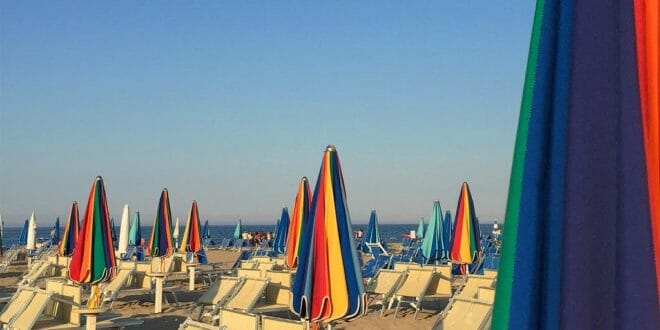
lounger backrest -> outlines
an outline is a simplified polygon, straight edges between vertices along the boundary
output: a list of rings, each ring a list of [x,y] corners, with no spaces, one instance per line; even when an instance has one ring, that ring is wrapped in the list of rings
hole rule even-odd
[[[409,269],[408,274],[402,284],[397,291],[396,295],[400,296],[413,297],[420,297],[424,295],[426,291],[434,273],[432,269]]]
[[[258,315],[231,310],[221,309],[219,313],[220,323],[220,328],[227,330],[257,330],[259,325],[259,317]]]
[[[270,304],[289,304],[291,300],[291,292],[292,274],[287,271],[282,271],[268,270],[264,276],[269,279],[269,283],[266,289],[266,302]]]
[[[489,288],[494,286],[495,280],[490,278],[469,276],[465,285],[462,289],[457,296],[463,299],[473,299],[477,297],[477,294],[480,287],[485,287]]]
[[[454,301],[450,310],[446,314],[435,329],[460,329],[473,330],[482,329],[487,324],[492,312],[492,305],[491,305],[471,299],[464,299],[456,298]]]
[[[172,271],[174,264],[174,255],[167,257],[154,257],[150,263],[151,267],[150,271],[156,273],[169,273]]]
[[[495,270],[484,270],[484,277],[495,278],[497,277],[497,271]]]
[[[135,268],[137,272],[140,272],[145,273],[151,270],[151,266],[150,263],[144,262],[135,262]]]
[[[282,329],[293,330],[306,330],[306,322],[302,321],[278,318],[271,316],[263,315],[261,317],[261,330],[278,330]]]
[[[257,266],[257,270],[258,268],[261,272],[261,277],[266,278],[266,271],[271,270],[273,270],[275,266],[275,263],[271,262],[260,262]]]
[[[268,256],[254,256],[250,259],[253,261],[260,262],[270,262],[271,260],[272,259]]]
[[[423,266],[419,264],[415,263],[397,262],[398,263],[394,263],[394,265],[393,269],[399,271],[404,271],[408,269],[421,269]]]
[[[257,278],[261,278],[262,276],[261,270],[257,269],[248,269],[241,268],[237,269],[236,274],[239,277],[246,277]]]
[[[22,288],[19,288],[12,298],[5,307],[0,316],[0,323],[8,324],[15,315],[23,309],[23,307],[29,303],[33,297],[35,293],[34,291]]]
[[[404,271],[389,270],[381,269],[370,284],[366,289],[368,293],[381,294],[390,294],[401,282],[404,278]]]
[[[34,296],[24,310],[18,313],[15,318],[13,322],[10,324],[10,328],[15,329],[32,329],[34,324],[45,308],[50,299],[50,294],[40,290],[34,293]]]
[[[254,269],[257,267],[258,263],[258,261],[254,260],[251,260],[247,261],[242,261],[240,265],[240,268],[245,269]]]
[[[272,258],[271,260],[276,266],[284,266],[286,262],[286,260],[282,258]]]
[[[267,279],[253,278],[246,278],[240,288],[229,300],[224,306],[228,308],[246,311],[251,309],[263,293],[268,283]]]
[[[495,289],[491,288],[480,287],[478,290],[477,297],[478,300],[488,303],[493,304],[494,302],[495,293]]]
[[[202,295],[198,300],[198,304],[210,305],[214,305],[219,303],[225,300],[239,285],[242,279],[238,277],[221,277],[211,285]]]
[[[452,296],[451,277],[451,268],[448,266],[434,266],[434,274],[427,290],[426,295]]]
[[[78,307],[60,301],[50,300],[46,307],[45,313],[50,316],[56,319],[61,320],[65,323],[70,323],[80,325],[81,323],[81,318],[78,312]],[[60,298],[67,300],[75,304],[81,304],[82,289],[78,286],[56,281],[47,281],[46,286],[46,291],[54,293],[60,296]]]

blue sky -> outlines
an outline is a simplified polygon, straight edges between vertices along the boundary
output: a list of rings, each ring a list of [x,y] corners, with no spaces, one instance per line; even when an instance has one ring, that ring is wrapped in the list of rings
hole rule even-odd
[[[381,223],[413,222],[430,215],[433,200],[440,199],[443,209],[455,209],[461,182],[469,181],[479,218],[503,218],[516,127],[534,7],[532,1],[406,2],[335,2],[329,3],[271,2],[165,2],[1,1],[0,10],[0,213],[9,225],[18,224],[34,210],[43,224],[67,213],[71,200],[80,201],[82,210],[95,175],[104,176],[111,214],[118,217],[125,202],[151,219],[162,187],[169,188],[174,215],[184,218],[193,198],[198,201],[201,216],[217,224],[232,223],[239,217],[249,224],[274,222],[283,206],[291,207],[300,177],[307,175],[314,184],[325,145],[336,144],[342,162],[352,223],[366,223],[371,209],[378,210]]]

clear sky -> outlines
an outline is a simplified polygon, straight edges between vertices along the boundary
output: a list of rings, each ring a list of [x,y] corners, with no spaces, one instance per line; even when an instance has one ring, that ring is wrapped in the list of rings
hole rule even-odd
[[[273,223],[283,206],[291,207],[300,177],[307,176],[315,183],[325,145],[336,144],[342,163],[352,223],[367,223],[370,209],[377,209],[381,223],[415,222],[430,215],[433,200],[440,199],[443,209],[455,210],[461,182],[469,181],[480,219],[503,218],[533,13],[533,1],[421,1],[417,2],[351,1],[316,3],[258,1],[162,1],[156,2],[0,1],[0,213],[7,224],[15,226],[35,210],[40,226],[52,222],[55,216],[65,216],[72,200],[80,201],[81,213],[95,175],[104,176],[111,214],[118,218],[124,203],[142,212],[150,224],[163,186],[169,188],[174,216],[184,218],[193,199],[198,200],[201,217],[216,224],[233,223],[240,217],[246,224]]]

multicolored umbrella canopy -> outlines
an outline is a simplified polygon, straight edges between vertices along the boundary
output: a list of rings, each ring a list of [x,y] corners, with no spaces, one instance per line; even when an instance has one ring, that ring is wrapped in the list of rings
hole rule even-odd
[[[443,235],[444,227],[440,202],[436,200],[433,204],[433,210],[426,230],[425,237],[422,243],[421,250],[423,256],[426,263],[439,263],[443,259],[447,259],[449,246],[445,240]]]
[[[419,222],[418,227],[415,234],[418,239],[423,239],[425,235],[425,231],[424,226],[425,228],[424,218],[422,217]]]
[[[305,252],[300,255],[298,267],[292,287],[292,310],[302,318],[313,321],[330,323],[335,320],[353,318],[364,314],[367,310],[367,301],[361,277],[347,204],[344,182],[337,152],[335,146],[328,146],[325,151],[311,206],[310,221],[304,228],[300,249]]]
[[[478,220],[475,211],[472,196],[468,185],[465,181],[462,185],[457,205],[450,252],[449,258],[454,262],[461,264],[471,264],[477,261],[480,249],[480,232]]]
[[[233,238],[237,239],[242,237],[242,222],[240,218],[237,223],[234,231]]]
[[[78,240],[76,244],[69,267],[69,276],[72,281],[82,284],[94,284],[99,282],[111,280],[115,276],[116,264],[114,249],[112,243],[108,208],[106,194],[104,187],[103,178],[97,177],[92,185]]]
[[[26,249],[31,250],[35,250],[36,248],[36,233],[37,229],[36,218],[34,211],[32,213],[29,220],[29,224],[27,232],[27,238]]]
[[[141,233],[141,229],[140,212],[136,212],[132,223],[130,227],[129,236],[129,245],[132,246],[136,247],[141,245],[142,237]]]
[[[19,245],[27,245],[27,236],[29,228],[29,220],[25,218],[24,225],[19,236]]]
[[[447,210],[444,217],[443,222],[443,233],[442,231],[443,239],[444,243],[448,250],[451,246],[452,224],[451,215],[451,211]],[[447,256],[448,258],[448,253]]]
[[[171,215],[168,190],[165,187],[162,191],[159,201],[157,212],[154,221],[149,246],[150,257],[161,257],[170,256],[173,251],[173,245]]]
[[[128,247],[129,243],[130,217],[130,209],[128,204],[125,204],[122,210],[122,216],[120,221],[120,225],[119,236],[117,244],[117,252],[121,255],[126,254]]]
[[[193,200],[191,207],[185,226],[182,238],[181,239],[181,250],[188,252],[192,252],[197,253],[203,249],[202,242],[202,238],[201,227],[198,208],[197,202]]]
[[[273,252],[280,254],[285,253],[286,247],[287,235],[290,221],[289,216],[288,210],[285,206],[282,210],[281,217],[277,225],[276,232],[274,236],[273,247]]]
[[[311,202],[311,193],[309,183],[307,178],[303,177],[300,182],[294,203],[292,216],[287,236],[286,247],[286,263],[287,267],[292,268],[296,267],[301,252],[300,245],[303,231],[308,222]]]
[[[363,237],[363,242],[368,243],[381,243],[380,229],[379,231],[378,220],[377,215],[375,210],[371,210],[370,217],[368,224],[367,229]],[[363,252],[370,252],[369,247],[363,244],[362,248]]]
[[[51,244],[58,244],[60,240],[60,221],[59,217],[57,217],[55,223],[55,224],[51,231],[50,236]]]
[[[653,0],[618,1],[614,0],[586,1],[537,1],[510,181],[493,317],[493,328],[660,329],[659,283],[660,241],[660,68],[660,2]]]
[[[63,234],[58,247],[58,254],[61,256],[70,256],[72,255],[78,240],[80,227],[79,214],[78,204],[74,201],[71,206],[69,214],[66,221]]]

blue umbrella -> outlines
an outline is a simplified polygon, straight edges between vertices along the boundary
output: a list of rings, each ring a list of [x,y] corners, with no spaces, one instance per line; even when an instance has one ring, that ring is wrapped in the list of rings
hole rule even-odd
[[[234,231],[233,238],[237,239],[241,238],[242,232],[242,222],[240,218],[237,223]]]
[[[285,206],[282,210],[281,220],[280,218],[276,229],[276,233],[274,237],[273,248],[274,252],[280,254],[285,253],[286,247],[285,248],[289,224],[290,220],[289,217],[288,210]]]
[[[116,229],[115,222],[114,218],[111,218],[110,224],[111,228],[111,238],[113,242],[116,242],[118,237],[117,232],[116,234]]]
[[[202,238],[206,239],[210,239],[212,237],[210,232],[209,223],[207,219],[203,227],[202,234]]]
[[[141,244],[142,237],[141,233],[140,214],[139,212],[136,212],[132,223],[129,232],[129,245],[132,246],[139,247]]]
[[[447,247],[451,247],[451,243],[452,223],[451,214],[449,210],[448,209],[445,213],[443,224],[443,239]]]
[[[425,235],[426,236],[422,244],[421,250],[424,258],[427,263],[438,263],[443,259],[447,259],[449,246],[445,241],[443,237],[443,224],[442,213],[439,201],[435,201],[433,205],[433,209]]]
[[[29,221],[27,218],[24,223],[24,225],[20,234],[18,244],[21,245],[27,245],[27,236],[29,225]]]
[[[379,231],[377,215],[375,210],[372,210],[370,216],[368,224],[367,229],[363,237],[363,243],[380,243],[381,241],[380,231]],[[362,252],[371,252],[369,248],[366,244],[362,244]]]
[[[59,243],[60,239],[60,220],[57,216],[55,224],[50,234],[51,242],[52,245],[56,245]]]
[[[418,239],[423,239],[424,237],[425,232],[424,227],[425,226],[424,221],[424,217],[420,218],[419,224],[416,233],[416,235]]]

